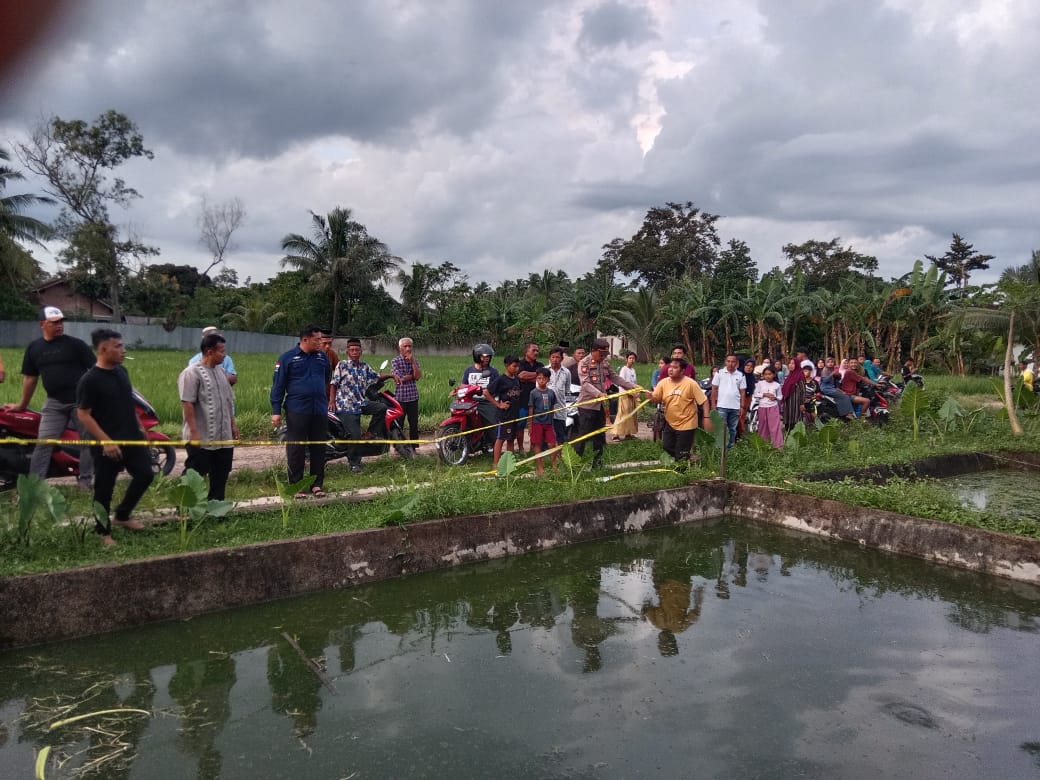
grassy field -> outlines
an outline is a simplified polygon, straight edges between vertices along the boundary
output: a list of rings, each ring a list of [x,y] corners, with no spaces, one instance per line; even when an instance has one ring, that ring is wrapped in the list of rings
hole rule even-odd
[[[154,405],[162,423],[161,429],[170,436],[180,438],[181,410],[177,390],[177,377],[193,353],[176,351],[139,350],[128,352],[125,365],[135,386]],[[263,353],[232,353],[239,379],[235,387],[236,415],[243,439],[267,439],[270,435],[270,391],[276,355]],[[466,357],[424,357],[418,355],[424,374],[419,383],[420,395],[420,427],[424,434],[432,434],[447,415],[449,406],[449,378],[459,380],[465,367],[471,363]],[[9,378],[0,388],[0,403],[14,403],[20,398],[20,368],[23,350],[4,348],[3,355]],[[393,355],[365,355],[364,359],[377,370],[383,361],[391,359]],[[652,366],[637,366],[637,373],[641,382],[648,387]],[[33,406],[39,408],[45,397],[41,386],[34,397]],[[493,364],[501,371],[501,360]]]

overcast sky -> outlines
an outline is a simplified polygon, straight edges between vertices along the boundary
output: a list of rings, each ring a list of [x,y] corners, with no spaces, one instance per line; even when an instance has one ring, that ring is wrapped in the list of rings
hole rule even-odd
[[[949,0],[704,2],[656,0],[558,2],[471,0],[232,1],[82,0],[57,31],[0,81],[0,143],[7,146],[42,116],[91,119],[110,108],[137,122],[156,159],[125,166],[125,178],[145,196],[118,219],[162,251],[161,262],[208,264],[195,227],[200,201],[241,197],[249,215],[229,264],[256,282],[278,273],[282,235],[310,230],[309,210],[322,213],[343,205],[407,262],[453,261],[475,281],[494,281],[563,268],[573,277],[592,269],[608,240],[633,235],[649,207],[686,199],[719,216],[721,237],[745,239],[763,272],[781,263],[782,244],[839,236],[858,251],[878,256],[883,277],[906,273],[915,258],[945,252],[954,231],[997,260],[982,282],[1040,249],[1040,111],[1039,3],[1034,0]]]

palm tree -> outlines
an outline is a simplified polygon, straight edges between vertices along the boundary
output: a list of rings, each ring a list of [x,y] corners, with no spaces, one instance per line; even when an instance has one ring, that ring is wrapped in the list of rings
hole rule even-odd
[[[260,298],[255,298],[250,301],[233,307],[229,312],[222,317],[224,324],[232,329],[250,332],[266,332],[276,323],[286,318],[285,311],[275,311],[275,304],[271,302],[265,302]]]
[[[326,217],[311,212],[313,240],[298,234],[289,234],[282,239],[281,247],[287,253],[280,264],[307,272],[316,290],[333,295],[332,328],[334,333],[338,326],[341,303],[345,303],[345,322],[349,327],[353,308],[360,298],[359,290],[371,286],[377,281],[387,281],[400,264],[401,259],[390,254],[386,245],[368,234],[366,226],[352,219],[351,209],[336,206]]]
[[[635,341],[638,361],[646,362],[651,360],[654,346],[664,319],[661,312],[660,300],[653,287],[646,287],[625,296],[619,308],[600,314],[600,329],[605,331],[611,328]]]
[[[54,231],[50,226],[37,219],[25,215],[21,212],[34,205],[55,203],[51,198],[30,194],[18,194],[0,197],[0,233],[20,242],[39,243],[51,237]],[[24,176],[19,172],[5,165],[0,164],[0,194],[2,194],[10,181],[23,180]],[[10,154],[0,147],[0,161],[10,161]]]
[[[430,265],[422,263],[413,263],[410,273],[403,269],[396,271],[396,281],[401,287],[401,304],[413,325],[420,325],[428,312],[431,298],[440,279],[437,269]]]

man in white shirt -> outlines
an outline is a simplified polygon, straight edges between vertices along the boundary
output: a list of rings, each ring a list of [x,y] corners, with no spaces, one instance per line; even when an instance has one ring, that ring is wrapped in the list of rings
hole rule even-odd
[[[735,441],[741,406],[742,397],[746,386],[746,382],[743,372],[738,371],[738,360],[735,354],[726,355],[724,367],[717,372],[713,378],[711,396],[712,406],[716,408],[725,421],[729,434],[729,441],[727,446],[731,447]]]

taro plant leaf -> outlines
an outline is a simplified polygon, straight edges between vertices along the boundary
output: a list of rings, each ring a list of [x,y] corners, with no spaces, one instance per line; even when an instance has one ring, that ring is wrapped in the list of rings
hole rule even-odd
[[[56,488],[35,474],[20,474],[16,482],[18,496],[17,511],[17,538],[20,543],[29,545],[33,518],[42,507],[56,523],[64,516],[67,504],[65,499]]]
[[[210,517],[218,518],[226,516],[234,506],[234,502],[223,500],[217,500],[213,499],[206,502],[206,512]]]
[[[847,447],[849,453],[855,455],[859,454],[861,448],[860,441],[855,439],[851,439],[848,443],[848,449]]]
[[[565,466],[568,470],[569,478],[572,485],[576,484],[587,467],[587,465],[577,453],[572,444],[566,442],[561,451],[561,458]]]
[[[833,420],[821,426],[818,432],[820,439],[824,444],[826,453],[830,455],[834,443],[839,439],[839,432],[836,421]]]
[[[789,431],[785,440],[785,446],[795,449],[804,448],[808,441],[808,433],[804,421],[799,420],[793,428]]]
[[[516,471],[517,467],[517,461],[514,452],[506,451],[501,454],[497,468],[497,475],[500,477],[508,477]]]
[[[944,432],[948,432],[953,427],[955,427],[957,420],[965,415],[965,411],[952,396],[947,398],[938,411],[937,415],[944,425]]]
[[[292,502],[296,493],[308,491],[314,483],[316,479],[316,475],[306,475],[300,480],[294,483],[283,483],[275,475],[275,481],[280,499],[284,502]]]
[[[390,504],[388,513],[384,519],[383,524],[388,525],[393,524],[402,525],[415,514],[419,503],[419,492],[412,490],[403,493],[393,500]]]
[[[913,431],[913,440],[916,442],[918,440],[920,428],[920,419],[927,411],[928,402],[923,390],[917,384],[908,382],[901,398],[901,406],[904,411],[908,411],[911,416]]]

